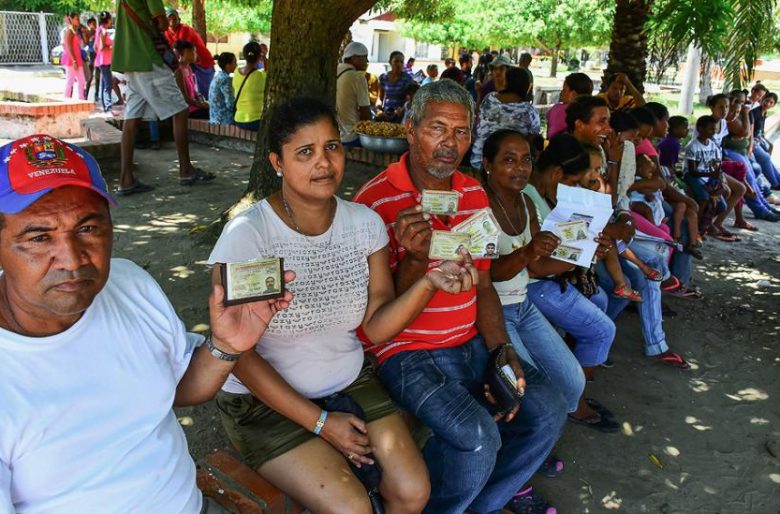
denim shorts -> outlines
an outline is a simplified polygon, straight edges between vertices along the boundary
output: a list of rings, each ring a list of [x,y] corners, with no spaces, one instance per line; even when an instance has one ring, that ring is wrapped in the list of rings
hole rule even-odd
[[[310,428],[305,428],[275,411],[250,394],[238,394],[221,391],[216,395],[216,404],[220,412],[223,425],[231,442],[253,469],[258,469],[265,463],[293,449],[316,436],[312,433]],[[398,409],[375,374],[373,365],[366,359],[359,375],[354,382],[345,388],[341,393],[349,394],[362,408],[369,423],[391,414],[398,413]],[[312,399],[312,401],[322,407],[327,399]]]

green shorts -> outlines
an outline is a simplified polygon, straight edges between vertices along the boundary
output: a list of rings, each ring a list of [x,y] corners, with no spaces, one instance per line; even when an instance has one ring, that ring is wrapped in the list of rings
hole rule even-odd
[[[304,428],[275,411],[250,394],[238,394],[221,391],[216,395],[216,404],[220,412],[223,425],[231,442],[253,469],[258,469],[265,463],[293,449],[316,436],[312,433],[310,428]],[[369,423],[391,414],[399,412],[376,375],[373,366],[369,360],[365,360],[360,373],[356,380],[340,392],[351,395],[362,408]],[[313,399],[314,403],[322,407],[326,399]]]

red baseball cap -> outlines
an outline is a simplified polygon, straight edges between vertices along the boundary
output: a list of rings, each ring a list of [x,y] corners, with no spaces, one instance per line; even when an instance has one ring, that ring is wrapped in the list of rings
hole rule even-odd
[[[92,156],[78,147],[51,136],[38,134],[18,139],[0,148],[0,214],[15,214],[22,211],[46,194],[57,188],[65,186],[77,186],[90,189],[101,195],[112,204],[116,206],[116,201],[108,194],[106,182],[103,178],[98,164]]]

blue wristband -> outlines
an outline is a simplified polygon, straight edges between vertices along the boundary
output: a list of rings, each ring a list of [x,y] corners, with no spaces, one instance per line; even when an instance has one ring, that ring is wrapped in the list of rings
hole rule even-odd
[[[322,410],[318,419],[312,432],[316,435],[319,436],[323,428],[328,416],[328,411]]]

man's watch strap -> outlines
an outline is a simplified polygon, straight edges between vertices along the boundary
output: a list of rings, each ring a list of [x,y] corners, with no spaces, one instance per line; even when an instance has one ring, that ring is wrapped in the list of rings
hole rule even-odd
[[[234,362],[238,360],[242,353],[234,354],[224,352],[217,348],[214,344],[211,336],[210,335],[205,339],[205,344],[211,355],[218,359],[229,362]]]

